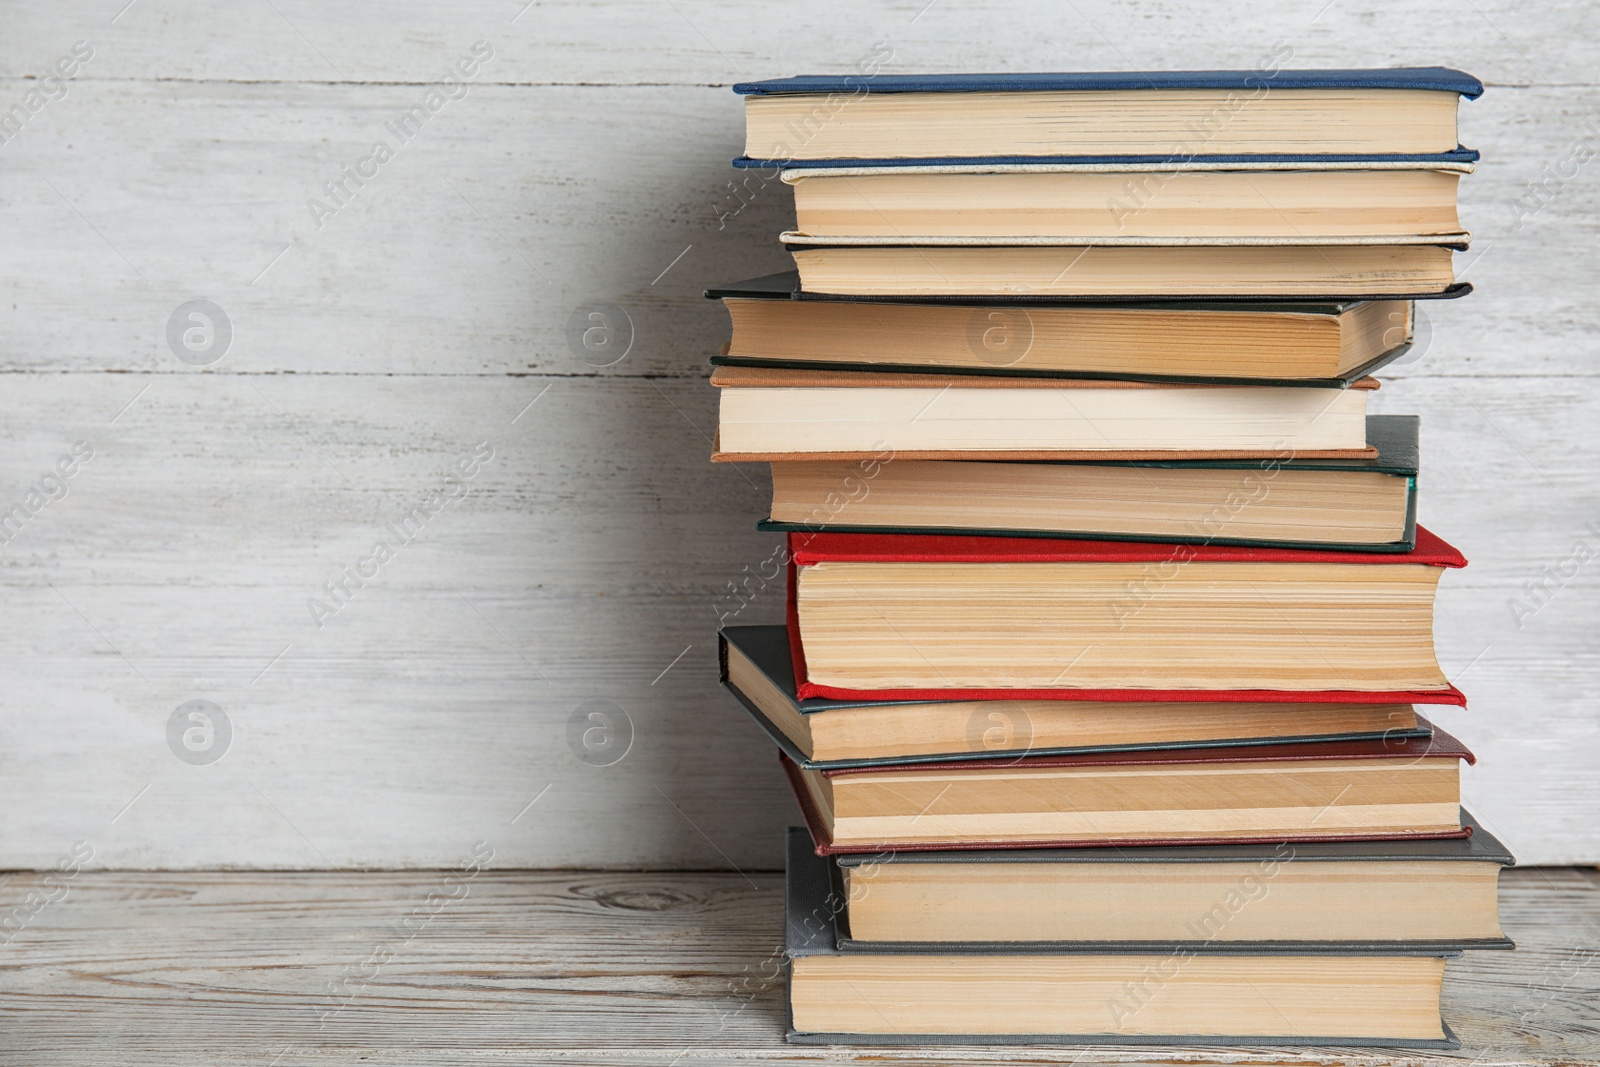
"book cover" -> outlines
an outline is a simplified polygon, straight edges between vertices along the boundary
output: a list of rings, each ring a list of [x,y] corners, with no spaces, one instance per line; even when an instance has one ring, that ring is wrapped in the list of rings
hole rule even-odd
[[[827,562],[1034,563],[1102,562],[1158,563],[1173,557],[1170,548],[1134,542],[1028,538],[997,539],[972,536],[833,533],[790,534],[790,556],[798,567]],[[1289,563],[1326,563],[1364,565],[1420,564],[1461,569],[1468,563],[1459,551],[1426,528],[1417,527],[1417,546],[1410,554],[1382,555],[1340,550],[1267,549],[1230,546],[1200,546],[1184,554],[1187,560],[1203,562]]]
[[[1000,296],[964,295],[859,295],[810,292],[800,289],[798,270],[790,270],[733,285],[705,290],[706,297],[716,299],[729,296],[781,299],[870,302],[905,304],[927,303],[987,307],[1084,304],[1100,307],[1171,307],[1232,309],[1259,306],[1267,310],[1325,309],[1363,301],[1390,300],[1456,299],[1473,291],[1472,283],[1459,281],[1439,292],[1383,293],[1331,296],[1321,300],[1308,300],[1305,296],[1258,294],[1236,296],[1216,295],[1189,298],[1169,295],[1089,296],[1011,294]]]
[[[1470,234],[1463,232],[1421,235],[1343,236],[1295,235],[1287,236],[1049,236],[991,236],[855,235],[825,236],[785,230],[778,238],[789,251],[801,251],[813,248],[929,248],[938,247],[971,248],[1062,247],[1233,248],[1433,245],[1464,252],[1470,245]]]
[[[1454,68],[1436,67],[1248,70],[1073,72],[1031,72],[875,75],[805,75],[736,83],[732,90],[739,95],[864,93],[1123,91],[1152,90],[1253,90],[1268,82],[1274,90],[1323,89],[1415,90],[1453,92],[1471,100],[1481,95],[1485,87],[1479,79]]]
[[[916,770],[926,772],[999,770],[1024,771],[1044,768],[1157,766],[1176,767],[1221,763],[1290,763],[1338,760],[1402,759],[1413,762],[1425,759],[1451,759],[1473,764],[1477,758],[1460,740],[1435,725],[1427,736],[1315,742],[1296,740],[1269,745],[1054,754],[1031,753],[1022,757],[932,761],[909,768],[899,763],[879,763],[863,767],[829,769],[819,772],[828,779]]]
[[[840,854],[833,860],[841,869],[891,863],[921,864],[1026,863],[1188,863],[1257,862],[1282,856],[1274,845],[1228,843],[1206,845],[1136,846],[1114,848],[922,850]],[[1505,867],[1515,866],[1515,858],[1506,846],[1463,808],[1460,820],[1468,835],[1448,838],[1420,838],[1310,842],[1295,846],[1294,862],[1362,862],[1366,861],[1493,862]],[[806,851],[813,852],[813,845],[807,838]]]
[[[1173,168],[1173,156],[1124,155],[1064,156],[1015,155],[997,156],[846,157],[809,160],[763,160],[742,156],[731,161],[737,169],[777,169],[780,180],[790,184],[807,177],[849,177],[891,174],[1125,173],[1130,177],[1152,172],[1168,174]],[[1414,153],[1222,154],[1194,155],[1183,164],[1188,171],[1307,171],[1368,170],[1391,171],[1424,170],[1472,174],[1481,156],[1477,151],[1458,146],[1448,152]]]

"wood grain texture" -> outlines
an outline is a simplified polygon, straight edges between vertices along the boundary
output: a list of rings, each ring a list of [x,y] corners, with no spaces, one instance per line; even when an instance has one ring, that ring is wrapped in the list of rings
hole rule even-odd
[[[1517,869],[1502,875],[1501,916],[1517,950],[1471,953],[1447,965],[1443,1008],[1463,1047],[1452,1052],[1314,1049],[921,1048],[891,1051],[787,1046],[783,1041],[781,875],[495,871],[496,856],[482,872],[359,873],[233,874],[81,873],[46,891],[38,875],[14,875],[0,886],[0,901],[8,910],[38,890],[56,895],[0,949],[1,1057],[34,1065],[326,1064],[358,1061],[398,1065],[476,1062],[670,1065],[741,1060],[788,1064],[850,1061],[859,1050],[876,1063],[1091,1063],[1290,1064],[1299,1067],[1457,1067],[1600,1063],[1594,1011],[1600,1000],[1600,883],[1593,870]],[[494,846],[463,843],[459,861],[485,860]]]
[[[750,529],[767,501],[763,467],[708,464],[715,407],[703,360],[724,340],[726,318],[700,289],[787,266],[775,235],[792,224],[788,190],[758,181],[730,190],[743,127],[730,81],[804,71],[845,71],[888,40],[895,70],[1253,66],[1285,40],[1302,66],[1449,62],[1495,86],[1463,110],[1463,139],[1486,159],[1462,184],[1471,298],[1428,305],[1428,351],[1392,369],[1375,407],[1424,414],[1423,518],[1474,560],[1444,582],[1438,614],[1442,658],[1473,704],[1436,717],[1480,751],[1467,801],[1526,861],[1600,860],[1594,568],[1580,565],[1529,615],[1513,605],[1582,539],[1600,550],[1596,457],[1595,164],[1570,162],[1598,136],[1593,13],[1587,4],[1316,3],[1209,9],[1168,3],[820,4],[762,10],[711,2],[216,5],[176,0],[7,6],[0,112],[23,100],[78,39],[95,49],[77,77],[1,144],[0,514],[81,440],[95,456],[0,552],[8,624],[0,630],[0,865],[50,867],[78,840],[94,841],[97,865],[125,867],[407,867],[455,862],[464,841],[498,834],[505,863],[536,866],[774,867],[791,805],[768,744],[713,681],[718,615],[775,622],[781,593],[756,577],[778,540]],[[351,165],[479,39],[496,48],[479,75],[320,227],[306,203]],[[484,440],[496,451],[468,487],[319,628],[307,605]],[[235,330],[227,355],[205,368],[177,360],[165,337],[170,315],[197,296],[223,306]],[[234,726],[229,754],[209,767],[180,762],[165,737],[173,709],[194,698],[216,702]],[[583,763],[568,744],[569,720],[592,700],[611,701],[632,716],[632,746],[614,766]],[[614,366],[568,343],[573,311],[598,302],[627,310],[634,343]],[[749,579],[749,607],[728,591]]]

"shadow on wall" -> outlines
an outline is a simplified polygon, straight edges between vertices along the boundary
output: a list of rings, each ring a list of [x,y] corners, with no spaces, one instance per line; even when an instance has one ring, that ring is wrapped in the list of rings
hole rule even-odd
[[[782,828],[795,818],[773,747],[718,685],[715,652],[719,619],[770,623],[782,620],[782,582],[772,583],[751,604],[731,597],[730,583],[769,558],[780,539],[753,530],[769,504],[770,480],[766,466],[710,463],[717,408],[706,361],[727,339],[729,321],[720,303],[702,297],[707,286],[789,268],[776,236],[792,224],[792,194],[778,180],[745,182],[728,164],[742,147],[742,106],[728,89],[638,90],[640,107],[605,130],[576,130],[571,176],[579,191],[530,190],[528,210],[551,211],[549,196],[567,197],[575,238],[610,245],[613,254],[573,258],[593,267],[587,274],[553,278],[547,293],[530,293],[539,316],[564,337],[564,349],[541,355],[582,410],[549,461],[580,469],[564,480],[582,488],[568,503],[576,544],[527,547],[538,556],[560,558],[567,567],[556,587],[581,641],[567,648],[556,699],[538,715],[539,747],[561,745],[555,779],[567,796],[543,815],[566,820],[560,839],[584,838],[577,861],[612,866],[781,869]],[[655,121],[656,94],[680,111],[671,122]],[[596,819],[599,812],[628,812],[626,829]]]

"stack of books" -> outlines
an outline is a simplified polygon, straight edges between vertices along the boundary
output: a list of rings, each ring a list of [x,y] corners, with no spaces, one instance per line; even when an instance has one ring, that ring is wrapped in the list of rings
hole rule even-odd
[[[1466,949],[1511,947],[1497,920],[1497,874],[1513,857],[1460,807],[1460,766],[1474,757],[1416,707],[1466,703],[1437,665],[1432,629],[1435,586],[1462,555],[1416,522],[1419,419],[1368,413],[1377,371],[1409,349],[1416,300],[1461,297],[1451,256],[1468,242],[1456,216],[1457,182],[1478,157],[1457,145],[1456,104],[1483,87],[1465,73],[1438,69],[794,78],[746,85],[747,165],[780,173],[796,194],[795,272],[711,290],[732,316],[732,342],[713,362],[721,409],[715,460],[771,463],[774,500],[762,528],[787,535],[787,624],[723,629],[722,680],[776,743],[808,825],[787,842],[790,1040],[817,1043],[1044,1042],[1452,1046],[1438,1008],[1446,960]]]

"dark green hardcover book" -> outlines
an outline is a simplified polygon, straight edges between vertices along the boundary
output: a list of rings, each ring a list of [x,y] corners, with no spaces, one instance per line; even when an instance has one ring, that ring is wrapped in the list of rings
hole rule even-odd
[[[783,505],[808,521],[767,518],[756,525],[762,531],[973,535],[1004,537],[1046,537],[1181,544],[1402,553],[1415,549],[1420,418],[1413,415],[1368,415],[1366,440],[1379,454],[1367,459],[1272,459],[1089,461],[1003,461],[983,460],[847,462],[810,461],[773,464],[775,515]],[[1084,528],[1098,523],[1086,517],[1079,528],[1061,528],[1072,515],[1073,493],[1099,492],[1105,471],[1144,471],[1134,489],[1138,505],[1112,529]],[[1009,508],[1022,493],[1037,501],[1041,525],[1033,529],[986,525],[975,494],[959,490],[960,481],[930,480],[932,462],[970,480],[975,489],[1003,478],[1017,487],[1004,502]],[[1356,535],[1339,526],[1344,506],[1331,494],[1347,490],[1361,493],[1363,513],[1377,516],[1380,541],[1339,540]],[[925,499],[943,492],[959,503],[949,524],[908,525],[890,522],[890,506],[926,515]],[[1239,471],[1205,490],[1215,498],[1197,501],[1190,476],[1161,473],[1183,471]],[[1160,509],[1159,530],[1145,517],[1165,493],[1172,495],[1171,507]],[[1238,536],[1247,529],[1277,532],[1280,536]],[[1190,509],[1187,519],[1176,519],[1180,508]],[[1273,509],[1253,516],[1257,504]],[[1296,540],[1284,535],[1288,530],[1300,531]],[[1292,510],[1285,498],[1297,493]],[[959,514],[968,525],[954,523]]]

